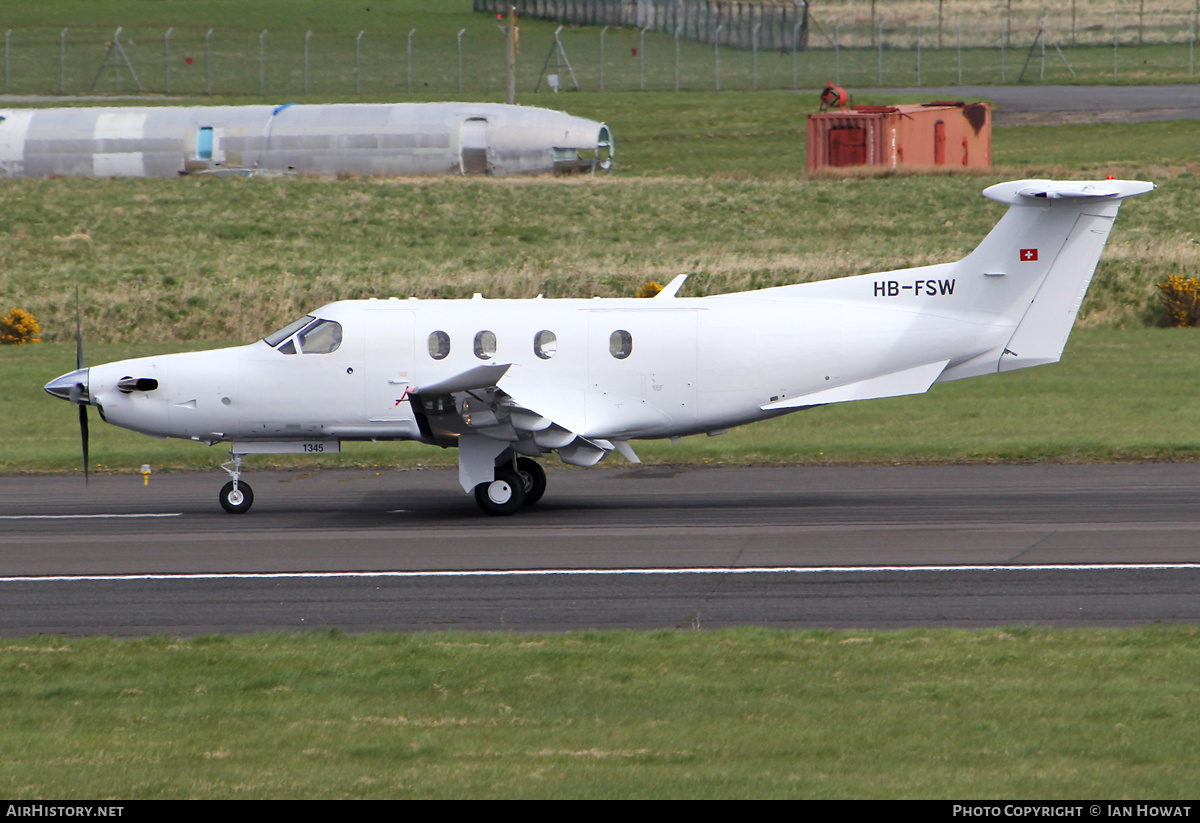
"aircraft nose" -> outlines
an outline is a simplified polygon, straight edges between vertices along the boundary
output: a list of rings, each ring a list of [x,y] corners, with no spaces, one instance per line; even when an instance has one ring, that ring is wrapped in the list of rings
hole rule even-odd
[[[50,382],[44,386],[45,391],[59,398],[76,403],[89,403],[88,391],[89,385],[89,368],[83,368],[61,376]]]

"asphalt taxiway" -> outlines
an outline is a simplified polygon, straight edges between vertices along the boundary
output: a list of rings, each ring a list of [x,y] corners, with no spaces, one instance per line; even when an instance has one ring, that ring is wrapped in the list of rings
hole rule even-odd
[[[1119,86],[1004,85],[1000,86],[953,86],[865,89],[861,91],[885,94],[905,94],[922,96],[930,100],[964,100],[989,99],[993,105],[993,122],[999,126],[1080,124],[1110,122],[1140,122],[1200,119],[1200,84],[1164,84],[1160,85]]]
[[[744,624],[799,627],[977,626],[1011,624],[1108,625],[1200,620],[1200,466],[1189,464],[724,468],[624,467],[550,471],[550,489],[539,506],[510,518],[487,518],[457,487],[453,470],[247,473],[257,498],[247,515],[226,515],[217,505],[218,473],[155,475],[146,487],[139,475],[80,477],[0,477],[0,633],[180,634],[336,627],[349,631],[464,628],[556,631],[587,628],[713,627]]]

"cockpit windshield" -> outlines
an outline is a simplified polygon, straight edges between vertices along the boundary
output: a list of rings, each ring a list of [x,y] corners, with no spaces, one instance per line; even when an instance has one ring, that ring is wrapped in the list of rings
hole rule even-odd
[[[308,327],[296,337],[304,354],[326,354],[336,351],[342,340],[342,328],[340,324],[334,321],[326,320],[319,320],[318,322]]]
[[[274,347],[293,334],[311,323],[316,319],[310,315],[301,318],[293,322],[264,338],[264,340],[269,346]]]
[[[281,353],[289,355],[301,352],[307,354],[325,354],[337,351],[342,341],[342,325],[334,321],[316,318],[310,315],[302,318],[275,332],[263,339],[267,344],[276,348]]]

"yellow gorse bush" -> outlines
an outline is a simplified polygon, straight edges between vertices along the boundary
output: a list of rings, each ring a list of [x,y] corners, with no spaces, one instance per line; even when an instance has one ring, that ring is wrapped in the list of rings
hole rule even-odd
[[[1166,315],[1167,325],[1177,327],[1195,327],[1200,324],[1200,278],[1180,275],[1169,275],[1166,280],[1156,284]]]
[[[639,288],[635,295],[638,298],[653,298],[665,287],[655,281],[647,281]]]
[[[32,314],[20,308],[12,308],[4,318],[0,320],[0,344],[7,345],[18,345],[40,342],[40,336],[41,328]]]

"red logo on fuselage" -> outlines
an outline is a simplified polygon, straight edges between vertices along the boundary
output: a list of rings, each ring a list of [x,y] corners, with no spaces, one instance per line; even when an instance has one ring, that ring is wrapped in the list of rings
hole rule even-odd
[[[1038,261],[1038,249],[1034,248],[1028,249],[1020,249],[1020,260],[1024,262],[1034,262]]]

